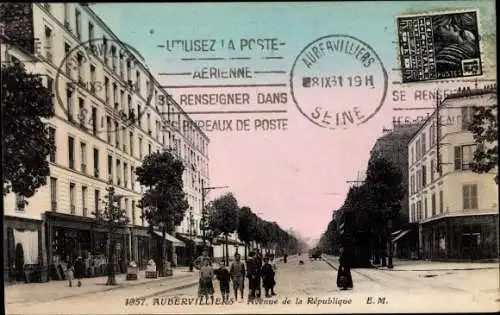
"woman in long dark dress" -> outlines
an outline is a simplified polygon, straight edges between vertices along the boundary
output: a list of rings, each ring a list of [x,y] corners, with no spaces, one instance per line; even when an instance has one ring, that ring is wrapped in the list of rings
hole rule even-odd
[[[339,267],[337,275],[337,287],[344,289],[353,288],[353,283],[350,269],[351,263],[351,255],[349,250],[343,249],[342,251],[341,249],[341,254],[339,260]]]

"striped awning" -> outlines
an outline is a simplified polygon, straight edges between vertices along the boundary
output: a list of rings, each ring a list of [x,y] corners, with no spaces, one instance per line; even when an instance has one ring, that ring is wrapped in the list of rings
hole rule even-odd
[[[179,240],[173,236],[167,233],[165,233],[165,239],[170,242],[176,247],[185,247],[185,243]],[[154,233],[160,237],[162,237],[162,233],[158,231],[154,231]]]

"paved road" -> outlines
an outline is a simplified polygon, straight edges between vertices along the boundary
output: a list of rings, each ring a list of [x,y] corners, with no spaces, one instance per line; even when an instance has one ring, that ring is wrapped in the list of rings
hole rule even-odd
[[[297,259],[292,259],[286,264],[278,264],[276,298],[262,299],[262,304],[248,304],[247,299],[225,305],[202,305],[196,297],[198,286],[192,285],[176,290],[168,290],[169,284],[162,282],[75,297],[42,303],[24,304],[7,304],[7,314],[131,314],[146,313],[150,314],[171,313],[181,314],[208,313],[226,314],[233,313],[306,313],[397,312],[449,312],[496,311],[500,309],[498,300],[499,274],[497,269],[411,272],[407,271],[394,272],[375,269],[357,269],[353,271],[354,289],[350,291],[339,291],[335,285],[336,271],[324,261],[312,261],[306,260],[304,265],[299,265]],[[135,298],[139,305],[125,305],[127,298]],[[216,289],[215,298],[219,297],[218,282],[214,281]]]

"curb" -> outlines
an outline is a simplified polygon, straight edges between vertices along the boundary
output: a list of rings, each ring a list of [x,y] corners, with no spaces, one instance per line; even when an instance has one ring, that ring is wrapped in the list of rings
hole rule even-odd
[[[498,267],[489,267],[469,268],[454,268],[434,269],[389,269],[386,267],[381,267],[372,265],[372,267],[373,267],[379,270],[396,271],[405,271],[416,272],[431,271],[435,272],[436,271],[451,271],[470,270],[483,270],[494,269],[498,269]]]
[[[77,297],[85,295],[98,293],[103,292],[107,292],[120,289],[139,286],[141,285],[145,285],[162,281],[167,281],[169,277],[162,277],[158,279],[153,279],[150,281],[146,281],[137,283],[133,283],[127,284],[127,282],[118,284],[114,286],[110,286],[107,288],[99,290],[88,291],[83,293],[77,293],[60,297],[53,298],[51,301],[55,301]],[[172,287],[160,292],[161,293],[167,292],[173,290],[182,289],[193,285],[198,283],[198,279],[197,281],[187,284],[180,284],[177,286]],[[8,304],[21,303],[27,305],[33,304],[45,301],[46,300],[30,300],[26,302],[28,303],[23,303],[23,301],[14,302],[10,303],[5,303]],[[189,276],[187,275],[178,278],[183,278]]]

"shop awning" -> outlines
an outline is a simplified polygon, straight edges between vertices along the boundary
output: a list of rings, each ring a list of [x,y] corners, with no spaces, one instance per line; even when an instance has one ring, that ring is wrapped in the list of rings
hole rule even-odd
[[[395,243],[396,242],[412,230],[406,230],[401,232],[391,240],[393,241],[391,242]]]
[[[203,245],[203,239],[197,236],[191,236],[182,233],[178,233],[177,236],[186,242],[194,242],[195,245]]]
[[[179,240],[173,236],[167,233],[165,235],[165,239],[170,242],[176,247],[185,247],[185,243]],[[158,231],[154,231],[154,233],[160,237],[162,237],[162,233]]]

